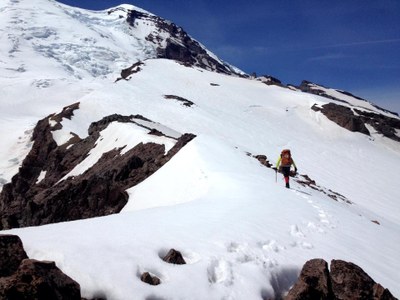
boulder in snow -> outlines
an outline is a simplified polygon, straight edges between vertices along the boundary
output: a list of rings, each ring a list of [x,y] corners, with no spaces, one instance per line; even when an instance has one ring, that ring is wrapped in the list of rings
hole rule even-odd
[[[163,259],[166,262],[173,264],[186,264],[186,263],[181,253],[178,251],[174,249],[171,249]]]
[[[23,247],[22,242],[18,236],[12,235],[0,235],[0,299],[23,299],[38,300],[44,299],[65,300],[81,300],[80,285],[61,271],[54,262],[44,261],[39,261],[28,258]]]
[[[332,295],[329,274],[328,266],[327,262],[322,259],[313,259],[306,262],[301,272],[300,276],[298,280],[285,299],[287,300],[304,299],[330,299]]]
[[[328,299],[363,299],[386,300],[396,299],[389,291],[376,282],[363,270],[358,266],[350,262],[346,262],[341,260],[332,260],[330,273],[327,262],[321,259],[314,259],[306,262],[302,269],[299,279],[291,289],[284,300]]]
[[[148,272],[146,272],[142,274],[140,278],[141,280],[142,281],[148,284],[153,285],[158,285],[162,282],[161,281],[158,277],[154,276],[153,276]]]

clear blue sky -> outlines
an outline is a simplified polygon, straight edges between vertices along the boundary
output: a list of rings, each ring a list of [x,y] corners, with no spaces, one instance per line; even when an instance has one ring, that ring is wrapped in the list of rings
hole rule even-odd
[[[240,68],[247,73],[255,72],[259,75],[271,75],[286,83],[298,85],[304,79],[327,86],[348,91],[372,101],[386,108],[400,113],[400,0],[338,0],[332,1],[310,0],[275,1],[265,0],[143,0],[57,0],[69,5],[95,10],[106,9],[125,2],[140,7],[177,24],[222,59]]]

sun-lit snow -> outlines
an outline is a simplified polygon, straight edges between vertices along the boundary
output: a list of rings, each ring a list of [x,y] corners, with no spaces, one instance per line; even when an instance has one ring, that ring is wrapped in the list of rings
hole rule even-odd
[[[136,47],[134,40],[124,43],[125,34],[116,16],[104,17],[102,13],[68,8],[53,1],[35,0],[38,10],[31,8],[31,0],[19,3],[31,14],[34,25],[21,22],[13,5],[0,5],[9,18],[0,20],[3,30],[14,23],[10,38],[2,32],[0,54],[0,133],[2,140],[0,151],[0,185],[9,182],[31,147],[30,136],[37,121],[52,113],[60,112],[65,105],[81,102],[71,119],[62,119],[62,130],[52,132],[58,144],[64,143],[71,132],[85,139],[90,124],[110,114],[133,115],[139,114],[155,122],[162,132],[174,138],[185,132],[198,135],[157,172],[140,184],[128,190],[129,202],[121,213],[106,217],[5,231],[21,236],[29,257],[42,260],[53,260],[67,274],[80,283],[84,298],[132,299],[267,299],[287,290],[296,279],[302,265],[310,258],[339,259],[351,261],[359,265],[375,280],[399,297],[400,241],[400,189],[397,178],[400,159],[400,144],[376,134],[370,137],[345,130],[310,108],[315,103],[322,105],[330,99],[273,86],[268,86],[259,81],[228,76],[188,67],[169,60],[148,60],[130,81],[114,81],[118,75],[118,66],[130,66],[144,50]],[[104,151],[126,146],[125,151],[142,141],[154,139],[170,148],[174,139],[150,136],[145,129],[129,123],[112,123],[102,133],[91,153],[69,176],[79,174],[94,164]],[[259,163],[252,155],[265,154],[274,164],[282,148],[290,148],[301,174],[307,174],[321,186],[344,195],[352,204],[334,201],[324,194],[291,181],[293,190],[284,188],[282,177]],[[167,264],[160,259],[171,247],[181,251],[188,264],[180,266]],[[139,277],[146,271],[158,276],[162,283],[157,287],[144,284]],[[165,95],[179,96],[195,103],[190,108],[170,99],[165,99]],[[124,54],[111,46],[111,39],[129,49],[134,46],[134,51]],[[21,38],[15,28],[28,29],[36,34],[30,39]],[[102,26],[116,28],[113,35],[100,39]],[[68,32],[74,40],[56,40],[61,31]],[[77,48],[83,36],[87,39],[87,46]],[[94,78],[93,74],[103,73],[107,75]]]

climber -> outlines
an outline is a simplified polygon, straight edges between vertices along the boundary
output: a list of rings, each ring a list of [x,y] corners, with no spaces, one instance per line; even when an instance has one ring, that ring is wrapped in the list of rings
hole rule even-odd
[[[292,166],[293,164],[295,173],[297,173],[297,168],[295,163],[293,159],[292,158],[291,153],[289,149],[283,149],[276,165],[275,171],[278,172],[278,169],[284,176],[285,181],[286,185],[286,188],[290,188],[289,181],[290,172],[291,168],[291,164]]]

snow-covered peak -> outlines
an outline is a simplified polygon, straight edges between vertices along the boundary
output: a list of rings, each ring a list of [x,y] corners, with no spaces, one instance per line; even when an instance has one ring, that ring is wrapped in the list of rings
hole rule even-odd
[[[224,63],[188,35],[184,30],[173,23],[165,20],[133,5],[123,4],[116,7],[101,11],[93,11],[71,7],[52,0],[35,0],[33,1],[3,1],[0,5],[0,23],[3,33],[0,38],[1,47],[0,66],[3,76],[9,77],[34,76],[45,76],[49,78],[59,76],[61,70],[64,77],[77,79],[107,77],[116,78],[121,70],[138,61],[161,57],[179,60],[186,64],[224,73],[235,74],[238,70]]]
[[[131,4],[121,4],[117,6],[112,8],[107,9],[107,12],[111,14],[112,13],[116,11],[119,11],[127,13],[129,11],[138,11],[149,15],[153,15],[152,13],[143,9],[138,7]]]

